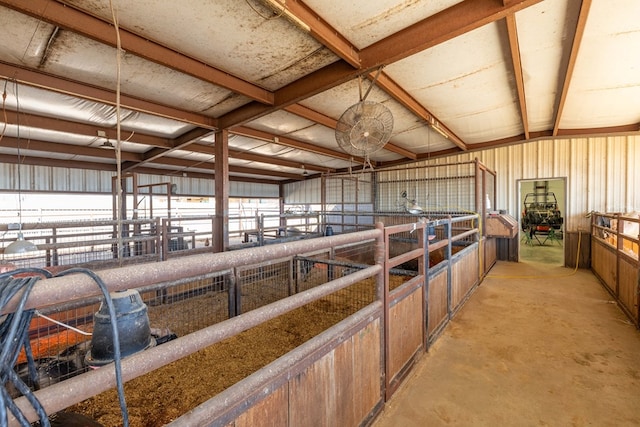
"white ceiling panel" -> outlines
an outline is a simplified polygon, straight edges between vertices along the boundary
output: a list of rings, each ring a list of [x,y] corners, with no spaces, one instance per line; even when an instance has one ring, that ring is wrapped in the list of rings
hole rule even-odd
[[[561,88],[563,72],[566,67],[567,58],[562,56],[565,50],[570,50],[574,34],[574,30],[579,11],[579,3],[572,1],[562,0],[551,2],[543,2],[517,13],[516,17],[522,65],[523,81],[524,79],[529,131],[542,131],[553,127],[555,118],[556,108],[555,101]],[[545,32],[539,29],[546,28]]]
[[[637,124],[640,120],[640,31],[637,26],[640,19],[640,2],[632,0],[614,0],[610,1],[596,1],[592,3],[580,50],[575,65],[576,69],[571,80],[567,100],[560,125],[564,128],[585,128],[585,117],[589,118],[589,127],[611,127],[622,124]]]
[[[406,0],[402,1],[390,0],[339,2],[334,2],[323,0],[306,0],[305,2],[322,17],[331,23],[338,32],[343,35],[358,48],[362,49],[419,21],[453,5],[460,2],[460,0]]]
[[[98,148],[104,141],[97,133],[105,130],[112,141],[117,123],[122,130],[124,164],[128,170],[163,175],[190,173],[192,178],[210,180],[215,159],[211,152],[217,129],[228,129],[229,165],[247,168],[247,173],[230,172],[230,180],[280,182],[301,177],[302,167],[315,173],[363,166],[348,160],[336,142],[334,126],[344,112],[366,95],[366,100],[382,103],[393,113],[394,127],[387,147],[369,156],[374,168],[505,144],[526,143],[539,137],[581,137],[587,134],[638,134],[640,126],[640,12],[638,0],[471,0],[381,0],[346,2],[321,1],[283,2],[275,9],[267,5],[271,0],[168,1],[82,0],[0,0],[0,82],[4,96],[0,127],[8,142],[17,135],[17,124],[34,148],[24,160],[39,166],[90,168],[102,161],[116,172],[116,159]],[[116,15],[123,49],[119,68],[116,56],[116,31],[111,12]],[[116,94],[124,101],[120,116],[116,117]],[[17,149],[4,146],[1,153],[13,157]],[[177,158],[193,163],[186,168]]]

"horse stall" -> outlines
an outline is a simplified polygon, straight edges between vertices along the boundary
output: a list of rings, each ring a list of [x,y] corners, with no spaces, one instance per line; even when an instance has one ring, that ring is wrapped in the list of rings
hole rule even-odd
[[[636,327],[640,327],[639,293],[640,289],[640,234],[639,230],[640,220],[638,213],[594,213],[590,214],[592,219],[591,230],[591,267],[594,274],[598,277],[605,288],[615,299],[618,304]]]
[[[90,359],[94,338],[84,334],[94,332],[103,301],[94,281],[97,275],[114,298],[136,289],[144,303],[153,344],[121,359],[121,368],[128,421],[132,426],[165,425],[272,425],[282,419],[301,426],[322,418],[338,425],[369,425],[410,370],[415,360],[426,350],[433,334],[429,323],[440,302],[432,302],[433,282],[427,275],[447,271],[445,317],[452,317],[480,280],[478,229],[473,227],[446,238],[429,239],[432,234],[451,233],[476,220],[474,216],[383,227],[382,223],[370,230],[214,254],[198,254],[155,263],[101,270],[98,274],[83,274],[84,270],[70,270],[38,279],[21,311],[37,310],[38,328],[28,330],[32,353],[41,379],[50,378],[46,386],[16,398],[14,403],[30,422],[39,419],[28,394],[35,395],[47,414],[63,411],[83,414],[109,426],[122,423],[122,410],[116,390],[118,382],[113,362],[97,369],[82,362]],[[59,324],[44,325],[52,318],[65,325],[74,324],[73,337],[45,347],[47,339],[62,332]],[[445,256],[434,268],[428,268],[428,254],[445,248]],[[3,313],[18,310],[14,300],[3,307]],[[15,416],[9,416],[9,425],[20,424]],[[77,371],[72,372],[71,359],[77,366]],[[465,247],[453,254],[455,246]]]
[[[26,425],[45,414],[76,412],[107,425],[155,426],[160,425],[308,425],[322,419],[334,425],[369,425],[420,358],[430,348],[497,259],[495,239],[481,235],[487,211],[486,198],[494,198],[495,174],[476,162],[447,165],[325,176],[321,178],[322,209],[288,213],[272,218],[256,216],[258,235],[274,234],[255,246],[215,253],[206,244],[187,244],[173,251],[169,240],[200,241],[208,235],[183,217],[178,225],[168,219],[149,227],[150,238],[136,232],[135,239],[150,239],[146,253],[161,259],[132,265],[133,259],[115,267],[113,256],[95,271],[84,268],[67,270],[58,265],[55,273],[38,271],[5,273],[0,279],[16,283],[19,275],[31,275],[35,281],[22,307],[14,297],[5,300],[0,313],[29,314],[24,348],[3,366],[3,381],[26,383],[15,389],[7,417],[9,425]],[[123,329],[125,351],[115,351],[117,324],[112,320],[133,317],[146,319],[131,349],[127,347],[132,331]],[[127,306],[126,317],[111,311],[109,300],[115,307]],[[106,334],[113,346],[96,347]],[[213,217],[194,218],[203,228]],[[5,373],[7,365],[19,375]]]

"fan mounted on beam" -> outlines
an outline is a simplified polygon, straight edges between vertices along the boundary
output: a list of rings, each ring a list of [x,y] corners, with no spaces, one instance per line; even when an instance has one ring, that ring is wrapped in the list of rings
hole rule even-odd
[[[347,153],[355,156],[364,157],[366,164],[370,164],[369,159],[370,155],[380,150],[390,139],[393,128],[393,116],[390,110],[381,103],[365,100],[374,82],[365,95],[360,97],[360,101],[343,112],[336,125],[335,134],[336,140],[340,148]]]

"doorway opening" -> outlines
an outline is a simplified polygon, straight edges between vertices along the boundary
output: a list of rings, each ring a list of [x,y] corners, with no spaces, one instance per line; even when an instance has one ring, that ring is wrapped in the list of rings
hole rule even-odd
[[[546,179],[524,180],[518,180],[518,198],[520,205],[519,216],[520,234],[519,261],[542,263],[549,265],[564,265],[564,221],[566,213],[566,178],[547,178]]]

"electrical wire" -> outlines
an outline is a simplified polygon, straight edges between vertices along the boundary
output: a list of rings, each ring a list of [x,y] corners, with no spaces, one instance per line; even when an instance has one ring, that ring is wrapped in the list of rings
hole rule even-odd
[[[2,383],[0,390],[0,424],[8,426],[8,414],[7,409],[15,416],[22,426],[29,427],[29,423],[10,396],[5,384],[9,381],[24,395],[35,410],[43,427],[51,427],[46,412],[33,393],[17,375],[13,368],[22,347],[24,347],[27,357],[29,369],[29,374],[38,388],[37,374],[32,353],[28,344],[28,330],[34,310],[24,310],[28,296],[40,277],[36,276],[24,278],[12,278],[9,273],[4,273],[0,278],[0,308],[5,306],[13,297],[22,292],[16,311],[7,315],[0,325],[0,342],[2,346],[0,353],[0,379]]]
[[[26,302],[37,281],[43,276],[47,278],[54,277],[51,273],[46,270],[34,268],[23,268],[0,274],[0,311],[21,291],[20,299],[15,310],[0,319],[0,342],[2,346],[0,353],[0,379],[2,383],[0,390],[0,426],[8,425],[8,409],[18,421],[22,427],[32,427],[27,419],[14,402],[5,385],[10,382],[29,402],[37,413],[42,427],[50,427],[49,419],[42,405],[38,400],[33,392],[17,374],[14,368],[22,348],[26,354],[29,376],[35,385],[36,390],[40,388],[36,366],[29,340],[29,329],[35,309],[24,310]],[[113,340],[114,362],[117,389],[124,427],[129,427],[129,418],[125,399],[121,365],[121,354],[115,307],[108,290],[102,279],[92,271],[84,268],[72,268],[59,273],[55,277],[66,276],[70,274],[84,274],[90,277],[99,287],[104,297],[104,302],[107,306],[111,323]],[[27,277],[14,277],[26,273],[33,273],[38,274]]]
[[[277,15],[271,16],[267,16],[263,15],[260,11],[256,10],[258,9],[250,3],[250,0],[245,0],[248,6],[258,15],[265,20],[269,21],[270,20],[277,19],[283,16],[285,12],[286,8],[285,4],[283,2],[283,8],[281,9]]]
[[[120,343],[115,307],[106,285],[96,273],[88,269],[82,268],[72,268],[59,273],[57,276],[63,276],[76,273],[86,274],[93,279],[103,293],[104,298],[103,302],[107,305],[112,328],[113,346],[114,358],[113,356],[116,378],[116,385],[123,421],[123,427],[129,427],[128,413],[124,391],[124,382],[122,376]]]

